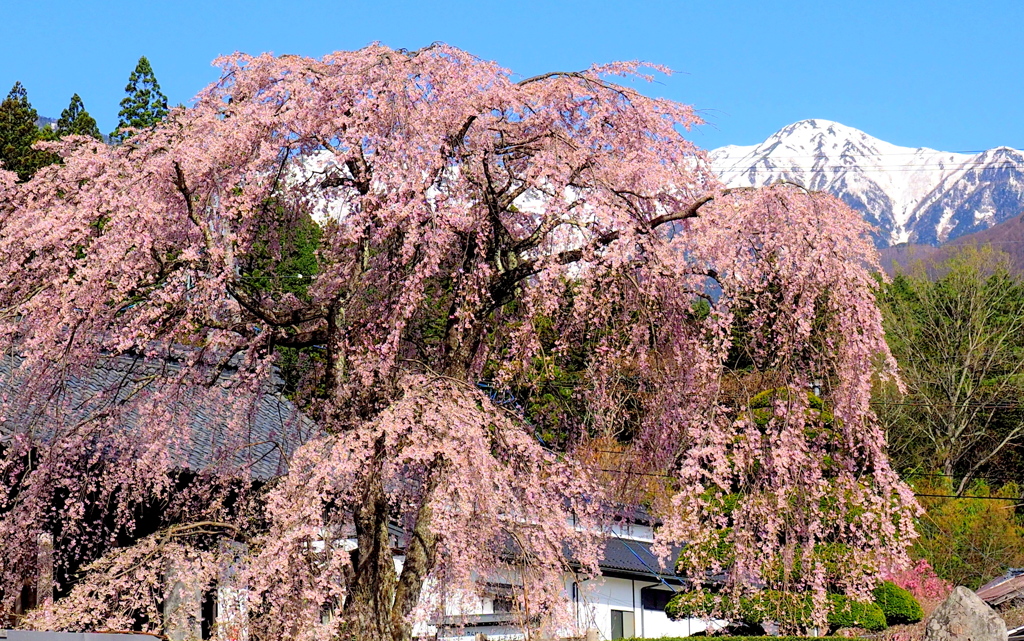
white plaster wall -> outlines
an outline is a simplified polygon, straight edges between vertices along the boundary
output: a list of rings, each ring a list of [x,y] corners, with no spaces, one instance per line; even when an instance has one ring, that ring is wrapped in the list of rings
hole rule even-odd
[[[563,637],[581,634],[590,627],[598,628],[600,639],[611,639],[611,610],[631,611],[634,618],[634,633],[636,637],[654,639],[670,636],[682,637],[706,631],[708,627],[724,626],[724,621],[706,621],[702,619],[670,620],[662,610],[646,610],[641,607],[641,590],[646,587],[662,585],[656,582],[606,577],[581,582],[575,595],[573,589],[573,576],[566,575],[564,586],[577,622],[577,630],[561,630]],[[474,594],[464,594],[450,599],[446,602],[448,614],[486,614],[494,611],[491,599]],[[502,626],[475,629],[471,632],[483,632],[493,639],[524,639],[522,631]],[[437,633],[436,627],[420,624],[414,631],[414,635],[432,636]],[[444,639],[472,639],[472,633],[460,637],[455,631],[451,631],[452,636]]]
[[[611,639],[611,612],[614,609],[634,612],[635,627],[639,629],[639,592],[634,590],[634,580],[605,577],[581,582],[574,601],[579,625],[584,630],[593,627],[597,628],[602,639]],[[573,594],[569,583],[569,595]],[[636,629],[637,634],[641,631]]]
[[[591,626],[597,628],[601,639],[611,639],[611,610],[632,611],[634,616],[634,633],[636,637],[655,639],[668,636],[687,636],[705,631],[709,627],[721,626],[726,622],[716,621],[708,622],[702,619],[670,620],[664,612],[659,610],[646,610],[641,607],[641,588],[660,585],[654,582],[606,577],[582,582],[579,587],[578,595],[574,600],[580,628],[584,630]],[[572,580],[567,578],[567,591],[572,596]]]
[[[479,593],[459,590],[455,592],[446,593],[443,599],[435,580],[428,578],[423,585],[419,601],[420,606],[426,608],[427,614],[439,609],[446,615],[456,617],[467,615],[494,614],[494,598],[485,592]],[[450,629],[440,633],[437,627],[424,621],[419,621],[413,625],[413,638],[438,638],[448,640],[472,640],[477,632],[483,632],[490,639],[508,641],[525,639],[522,629],[503,625],[480,627],[465,630],[461,635],[455,630]],[[478,577],[481,582],[501,583],[518,582],[518,575],[513,572],[512,577],[501,575],[490,576],[487,581]]]
[[[615,537],[648,542],[654,541],[654,534],[651,526],[626,522],[618,522],[612,524],[609,529],[610,534]]]

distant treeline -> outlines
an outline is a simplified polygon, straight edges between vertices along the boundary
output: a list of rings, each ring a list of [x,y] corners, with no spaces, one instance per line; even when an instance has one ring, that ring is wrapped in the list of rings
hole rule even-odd
[[[76,93],[72,95],[68,106],[57,120],[41,118],[31,104],[26,89],[20,82],[16,82],[0,106],[0,167],[17,173],[19,181],[28,181],[39,168],[58,161],[58,157],[50,152],[34,148],[35,142],[59,140],[70,135],[86,136],[114,143],[124,142],[136,130],[151,127],[165,117],[168,111],[167,98],[161,91],[149,61],[143,55],[131,73],[125,89],[126,95],[120,104],[118,127],[106,137],[102,135],[94,118],[88,113],[80,96]]]
[[[1000,238],[978,233],[973,238],[908,257],[879,292],[879,304],[884,315],[887,342],[899,365],[901,384],[879,380],[873,395],[873,406],[886,431],[889,457],[894,467],[913,485],[925,510],[919,521],[915,555],[928,561],[942,579],[973,588],[1024,562],[1024,502],[1020,480],[1024,478],[1024,280],[1018,267],[1019,242],[996,244]],[[1017,218],[1002,224],[1007,231],[1019,230],[1022,222]]]

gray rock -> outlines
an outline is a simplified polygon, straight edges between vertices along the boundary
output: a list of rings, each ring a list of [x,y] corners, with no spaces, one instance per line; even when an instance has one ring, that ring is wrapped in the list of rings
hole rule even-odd
[[[972,591],[960,585],[927,619],[925,626],[924,641],[1007,641],[1007,632],[1004,621],[983,601]]]

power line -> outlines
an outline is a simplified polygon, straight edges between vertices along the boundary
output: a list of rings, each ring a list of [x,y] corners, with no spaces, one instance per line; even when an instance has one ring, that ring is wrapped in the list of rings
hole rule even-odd
[[[966,237],[957,237],[949,241],[945,244],[937,246],[929,245],[914,245],[913,248],[927,247],[934,250],[940,250],[948,248],[961,248],[972,245],[969,238],[968,242],[960,243],[955,242]],[[974,240],[972,244],[985,245],[1008,244],[1024,244],[1024,240],[1000,239],[994,240]],[[882,249],[892,249],[900,247],[902,245],[893,245]],[[909,244],[905,247],[911,247]]]
[[[976,402],[954,403],[936,403],[924,401],[918,402],[869,401],[869,405],[876,407],[900,407],[898,406],[929,408],[947,408],[970,409],[1014,410],[1024,409],[1024,405],[1017,403],[986,403]]]
[[[900,475],[905,479],[918,477],[945,478],[960,479],[965,477],[962,475],[935,473],[907,473]],[[967,478],[978,480],[991,481],[1001,481],[1020,482],[1020,478],[1016,477],[985,475],[969,475]],[[670,478],[677,478],[669,474],[663,474],[640,472],[629,470],[615,470],[600,468],[594,468],[600,471],[616,473],[630,474]],[[629,452],[620,452],[605,450],[589,450],[592,452],[625,455]]]
[[[944,151],[927,148],[919,148],[906,151],[866,151],[860,157],[895,157],[918,156],[931,162],[938,162],[948,157],[952,163],[957,160],[956,156],[961,156],[966,161],[970,157],[988,153],[1009,152],[1024,155],[1024,149],[1007,146],[1000,146],[989,149],[973,150]],[[769,151],[756,157],[765,158],[765,157],[791,159],[815,159],[824,156],[828,157],[828,153],[789,153],[774,155]],[[858,156],[847,151],[839,151],[837,157],[841,159],[846,158],[854,158]],[[747,158],[757,151],[757,146],[744,146],[754,151],[740,158]],[[729,153],[727,157],[738,158],[734,153]],[[707,152],[711,155],[722,148]]]
[[[964,478],[964,475],[958,474],[944,474],[937,472],[906,472],[900,476],[909,477],[924,476],[940,478]],[[985,474],[973,474],[969,477],[980,480],[1001,480],[1018,481],[1022,479],[1015,476],[996,476]],[[614,450],[590,450],[589,452],[600,454],[612,454],[620,456],[626,456],[632,453],[627,452],[622,452]]]
[[[922,171],[949,170],[952,175],[958,170],[983,168],[1000,169],[1019,169],[1024,168],[1024,163],[1013,161],[1001,161],[997,163],[979,161],[956,164],[952,166],[944,164],[929,164],[913,165],[908,163],[903,165],[863,165],[854,163],[839,165],[801,166],[797,165],[768,167],[760,167],[756,164],[751,166],[734,166],[727,168],[713,168],[716,174],[722,175],[732,173],[741,175],[750,173],[779,172],[818,172],[845,169],[855,169],[875,171],[901,171],[905,172]]]
[[[629,470],[619,470],[603,468],[593,468],[598,471],[610,473],[633,475],[663,478],[675,479],[674,475],[642,472]]]
[[[713,164],[720,164],[724,162],[733,162],[733,167],[744,166],[743,162],[752,161],[756,163],[761,163],[765,161],[803,164],[802,161],[816,161],[823,160],[831,162],[825,166],[856,167],[892,167],[896,166],[949,168],[953,169],[966,166],[1012,164],[1022,162],[1015,158],[983,159],[976,156],[960,159],[929,158],[917,163],[911,161],[885,162],[877,156],[899,156],[903,154],[879,154],[874,156],[864,157],[842,155],[832,158],[813,155],[759,156],[752,157],[748,156],[738,159],[711,159]],[[872,164],[860,164],[861,160],[868,160]],[[1024,152],[1013,150],[1019,155],[1024,156]]]
[[[914,497],[921,497],[944,498],[964,500],[997,500],[1018,502],[1019,501],[1024,502],[1024,497],[1006,497],[984,496],[965,496],[936,494],[925,494],[915,493]]]
[[[967,156],[972,156],[988,152],[993,152],[1003,150],[1024,154],[1024,151],[1018,148],[1003,145],[988,149],[970,150],[939,150],[923,147],[910,149],[907,151],[891,152],[887,151],[876,151],[871,153],[872,156],[912,156],[919,155],[936,157],[943,156],[952,156],[956,155]],[[816,158],[820,155],[814,154],[801,154],[797,153],[787,155],[786,158]],[[745,146],[736,146],[755,150],[761,145],[747,145]],[[848,157],[847,152],[841,152],[839,158]],[[710,154],[717,150],[710,150]]]
[[[1024,403],[990,402],[968,402],[960,403],[917,401],[881,401],[875,400],[868,403],[871,407],[908,407],[931,408],[978,409],[1005,410],[1003,411],[1024,410]],[[722,395],[718,398],[723,402],[744,403],[750,399],[746,397]],[[749,408],[745,406],[737,409],[770,409],[768,408]]]
[[[914,496],[924,498],[943,498],[963,500],[995,500],[1021,502],[1024,504],[1024,497],[1008,497],[978,496],[943,494],[915,493]],[[650,473],[627,470],[619,470],[604,468],[593,468],[598,471],[615,474],[646,476],[658,478],[666,478],[676,480],[675,476],[667,474]]]

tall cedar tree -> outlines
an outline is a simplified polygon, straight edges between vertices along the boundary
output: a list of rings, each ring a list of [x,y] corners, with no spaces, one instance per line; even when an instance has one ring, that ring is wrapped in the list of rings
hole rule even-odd
[[[80,135],[89,136],[101,141],[102,137],[95,120],[85,109],[83,102],[77,93],[72,96],[69,106],[63,110],[56,124],[56,134],[58,138],[70,135]]]
[[[122,142],[132,135],[126,128],[143,129],[151,127],[160,122],[168,113],[167,98],[161,91],[149,61],[143,56],[130,76],[124,92],[128,95],[120,102],[119,121],[118,126],[110,136],[113,141]]]
[[[37,169],[56,160],[56,157],[49,153],[33,149],[31,145],[41,138],[41,130],[35,125],[39,115],[29,102],[25,88],[20,82],[16,82],[7,97],[0,105],[0,161],[5,169],[15,172],[20,181],[28,181]]]

